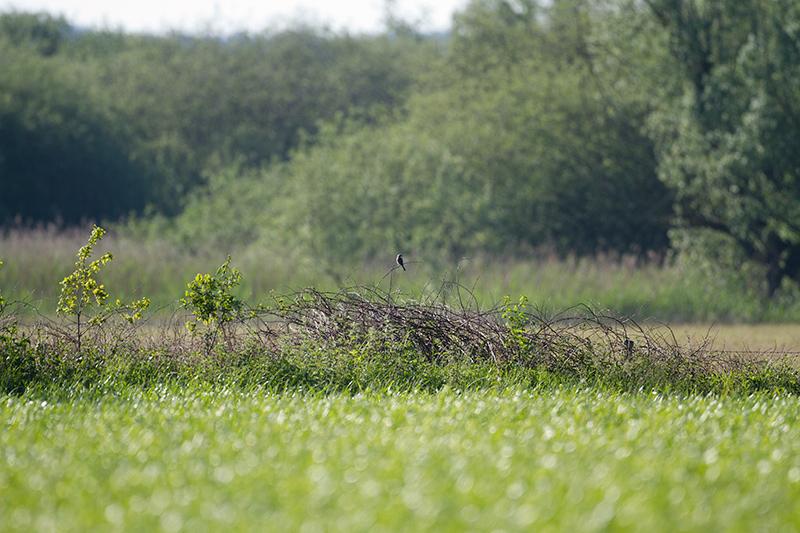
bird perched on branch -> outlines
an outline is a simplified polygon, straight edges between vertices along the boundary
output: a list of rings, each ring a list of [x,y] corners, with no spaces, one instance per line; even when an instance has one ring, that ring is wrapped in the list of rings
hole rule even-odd
[[[396,257],[396,263],[405,271],[406,269],[404,265],[404,262],[402,254],[398,254]]]

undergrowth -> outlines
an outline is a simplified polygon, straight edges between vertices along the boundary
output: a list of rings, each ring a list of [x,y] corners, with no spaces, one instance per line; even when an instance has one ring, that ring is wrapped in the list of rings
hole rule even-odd
[[[718,359],[699,346],[688,348],[667,342],[664,336],[629,328],[624,334],[621,321],[613,327],[595,318],[540,322],[524,314],[527,326],[521,328],[521,316],[512,324],[499,321],[494,313],[471,314],[423,304],[381,304],[402,322],[393,324],[388,317],[379,317],[383,325],[367,327],[356,319],[324,315],[317,302],[306,295],[297,295],[292,306],[262,310],[259,317],[242,321],[209,346],[207,336],[188,331],[177,321],[134,332],[99,330],[77,350],[72,340],[45,324],[24,328],[6,326],[0,336],[0,393],[40,392],[49,394],[79,389],[113,393],[130,387],[145,388],[161,385],[217,384],[245,388],[256,387],[273,392],[296,391],[355,394],[370,391],[421,391],[524,388],[582,385],[628,391],[655,390],[664,392],[746,394],[761,391],[800,393],[800,373],[790,364],[739,358]],[[456,319],[470,322],[462,331],[452,327]],[[632,348],[619,340],[633,338]],[[413,323],[413,316],[426,316],[418,323]]]
[[[62,319],[44,317],[20,326],[14,303],[0,301],[0,392],[19,393],[32,389],[49,390],[78,387],[113,391],[130,386],[147,387],[162,383],[216,383],[260,387],[275,391],[296,390],[357,393],[369,390],[434,391],[447,387],[459,389],[522,387],[576,383],[626,390],[745,393],[763,390],[800,393],[800,373],[788,360],[714,351],[708,342],[681,346],[668,328],[654,329],[582,305],[554,315],[535,308],[524,297],[486,310],[471,290],[453,281],[417,297],[373,286],[357,286],[330,292],[313,289],[273,296],[270,302],[251,307],[234,294],[242,276],[228,258],[214,274],[198,274],[189,282],[179,310],[168,320],[145,317],[146,297],[129,305],[106,306],[108,290],[96,278],[107,255],[89,264],[93,244],[102,230],[95,229],[88,245],[80,250],[76,270],[61,283],[80,296]],[[99,310],[88,320],[81,319],[94,303]]]

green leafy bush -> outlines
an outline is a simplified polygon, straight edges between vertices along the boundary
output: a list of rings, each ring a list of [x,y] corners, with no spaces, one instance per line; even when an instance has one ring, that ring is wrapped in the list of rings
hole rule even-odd
[[[193,333],[197,330],[198,324],[203,326],[208,349],[214,344],[218,331],[228,338],[230,324],[238,319],[242,318],[244,303],[232,291],[241,283],[241,273],[235,268],[230,267],[231,258],[229,255],[224,263],[216,270],[215,274],[197,274],[193,280],[188,283],[184,296],[180,301],[181,305],[193,314],[193,320],[186,322],[187,329]]]
[[[5,325],[0,328],[0,393],[22,393],[35,374],[35,362],[30,340],[26,337],[21,335],[16,325]]]

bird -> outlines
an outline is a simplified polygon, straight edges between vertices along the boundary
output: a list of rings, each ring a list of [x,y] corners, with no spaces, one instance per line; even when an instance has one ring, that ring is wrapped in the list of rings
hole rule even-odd
[[[624,340],[624,344],[628,358],[631,358],[633,354],[634,344],[634,342],[630,339],[627,338]]]
[[[402,254],[398,254],[396,257],[396,263],[405,271],[406,269],[404,265],[404,262]]]

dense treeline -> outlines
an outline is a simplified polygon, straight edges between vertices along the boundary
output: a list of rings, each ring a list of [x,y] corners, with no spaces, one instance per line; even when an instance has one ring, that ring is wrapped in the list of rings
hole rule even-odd
[[[181,211],[183,195],[205,182],[210,172],[233,162],[254,166],[285,159],[306,132],[313,133],[319,122],[343,113],[363,114],[374,107],[393,107],[404,101],[419,63],[435,52],[434,44],[417,42],[413,36],[347,37],[301,28],[281,33],[223,39],[179,35],[163,37],[80,31],[62,20],[43,15],[9,14],[0,17],[0,173],[0,220],[46,221],[59,218],[70,225],[84,218],[115,218],[150,204],[168,215]]]
[[[380,36],[342,36],[309,29],[224,39],[178,36],[160,37],[77,31],[62,20],[30,15],[8,14],[0,22],[2,75],[0,85],[0,218],[34,220],[116,217],[151,205],[162,214],[128,226],[167,234],[192,247],[258,243],[280,252],[305,255],[324,265],[342,265],[401,250],[432,259],[483,253],[522,253],[543,247],[561,254],[664,254],[669,250],[760,280],[769,295],[800,276],[800,37],[800,6],[790,0],[552,0],[474,0],[456,16],[447,39],[427,37],[400,26]]]

